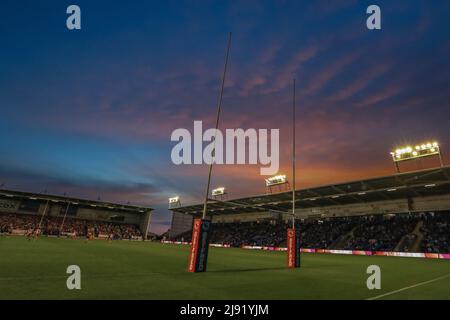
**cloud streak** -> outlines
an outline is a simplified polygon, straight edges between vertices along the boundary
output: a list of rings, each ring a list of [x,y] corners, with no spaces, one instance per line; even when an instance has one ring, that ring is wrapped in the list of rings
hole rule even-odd
[[[383,20],[383,32],[370,32],[365,27],[365,10],[363,2],[351,0],[314,2],[306,1],[260,2],[255,10],[247,3],[221,3],[214,7],[183,2],[174,6],[168,3],[143,3],[140,7],[112,5],[109,17],[105,17],[102,6],[86,2],[85,9],[96,18],[82,34],[68,36],[50,17],[54,5],[45,1],[24,11],[12,2],[5,7],[5,12],[22,12],[22,21],[35,21],[36,14],[47,13],[39,22],[39,37],[30,25],[5,17],[0,32],[6,50],[0,50],[0,81],[1,135],[0,179],[13,188],[36,191],[46,188],[52,192],[75,194],[92,199],[99,195],[105,200],[148,204],[157,208],[155,221],[163,230],[170,219],[166,202],[168,195],[179,194],[187,202],[201,201],[207,170],[205,166],[174,166],[170,160],[170,133],[177,128],[191,129],[194,120],[203,120],[205,129],[213,126],[227,32],[231,30],[234,35],[220,128],[280,128],[281,171],[290,172],[292,79],[297,78],[299,186],[309,186],[390,173],[392,169],[388,153],[394,146],[436,137],[444,146],[450,136],[448,132],[450,69],[450,45],[442,39],[449,39],[448,4],[443,2],[441,7],[420,1],[383,3],[383,14],[396,18]],[[263,178],[259,174],[259,166],[216,166],[214,170],[214,184],[225,184],[233,197],[264,192]],[[120,21],[120,29],[110,21]]]

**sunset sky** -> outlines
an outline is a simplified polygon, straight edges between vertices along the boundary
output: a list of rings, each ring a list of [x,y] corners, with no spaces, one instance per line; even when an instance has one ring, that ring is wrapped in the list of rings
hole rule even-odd
[[[298,188],[390,174],[394,172],[389,151],[404,144],[436,140],[440,142],[447,164],[450,159],[450,7],[450,1],[355,1],[90,1],[74,0],[70,1],[3,1],[0,5],[0,150],[0,184],[9,189],[37,192],[47,189],[50,193],[116,202],[149,205],[156,209],[151,230],[160,233],[170,226],[167,197],[179,194],[184,205],[201,201],[207,177],[207,165],[173,165],[170,158],[171,150],[175,143],[170,141],[171,132],[178,128],[192,129],[194,120],[203,120],[205,126],[213,127],[228,31],[234,32],[220,128],[280,128],[281,172],[290,174],[291,138],[291,80],[297,78],[297,122]],[[264,177],[259,174],[260,165],[221,166],[214,168],[212,186],[226,185],[230,198],[265,193]],[[79,4],[82,14],[82,30],[70,32],[66,27],[66,7],[71,4]],[[382,29],[371,31],[366,28],[366,8],[371,4],[379,4],[382,12]]]

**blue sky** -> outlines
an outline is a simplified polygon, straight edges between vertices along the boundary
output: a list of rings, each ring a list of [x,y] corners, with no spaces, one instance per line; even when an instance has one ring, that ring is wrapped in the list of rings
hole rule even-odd
[[[0,121],[0,182],[12,189],[49,192],[105,200],[149,205],[157,208],[151,230],[158,232],[165,230],[170,222],[166,198],[178,193],[185,203],[200,201],[207,174],[206,166],[174,166],[170,160],[170,133],[177,128],[192,128],[193,120],[201,120],[212,126],[227,34],[233,32],[230,68],[225,90],[222,128],[281,128],[281,171],[289,172],[291,79],[296,76],[298,86],[298,119],[299,187],[393,173],[388,151],[399,145],[435,139],[441,142],[444,152],[450,148],[450,135],[448,130],[450,91],[450,3],[446,1],[376,1],[382,11],[382,30],[370,31],[366,28],[366,8],[372,1],[78,1],[2,1],[0,16],[0,106],[2,114]],[[265,192],[258,166],[217,166],[212,185],[225,184],[233,197]],[[66,7],[71,4],[79,4],[82,14],[82,30],[69,32],[66,27]]]

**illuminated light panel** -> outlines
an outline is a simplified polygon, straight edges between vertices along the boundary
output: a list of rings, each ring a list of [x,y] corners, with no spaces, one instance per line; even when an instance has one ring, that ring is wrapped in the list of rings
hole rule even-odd
[[[213,189],[212,192],[212,196],[224,195],[225,193],[225,187],[218,187],[220,188]]]
[[[418,158],[436,155],[440,154],[439,143],[434,141],[435,142],[428,142],[414,146],[405,146],[401,148],[396,149],[390,153],[392,157],[394,162],[397,162],[406,160],[410,160]]]
[[[177,203],[179,202],[179,198],[180,197],[177,196],[169,198],[169,204]]]
[[[286,175],[278,175],[265,179],[266,185],[266,186],[270,186],[282,184],[287,183]]]

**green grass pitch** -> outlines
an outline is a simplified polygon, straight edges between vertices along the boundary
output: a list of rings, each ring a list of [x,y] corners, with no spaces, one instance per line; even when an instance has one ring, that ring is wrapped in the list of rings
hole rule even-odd
[[[365,299],[406,288],[399,292],[385,296],[380,299],[450,299],[450,265],[450,261],[407,258],[351,256],[318,254],[302,254],[302,269],[285,269],[286,257],[285,252],[271,252],[224,248],[210,248],[208,273],[191,274],[187,272],[188,246],[143,242],[116,241],[111,243],[99,240],[91,241],[49,238],[44,237],[36,241],[28,241],[23,237],[2,237],[0,239],[0,299]],[[366,268],[372,264],[380,266],[382,274],[382,290],[368,290],[366,286]],[[81,290],[68,290],[66,286],[66,267],[73,264],[81,266]],[[442,277],[439,281],[427,282]]]

